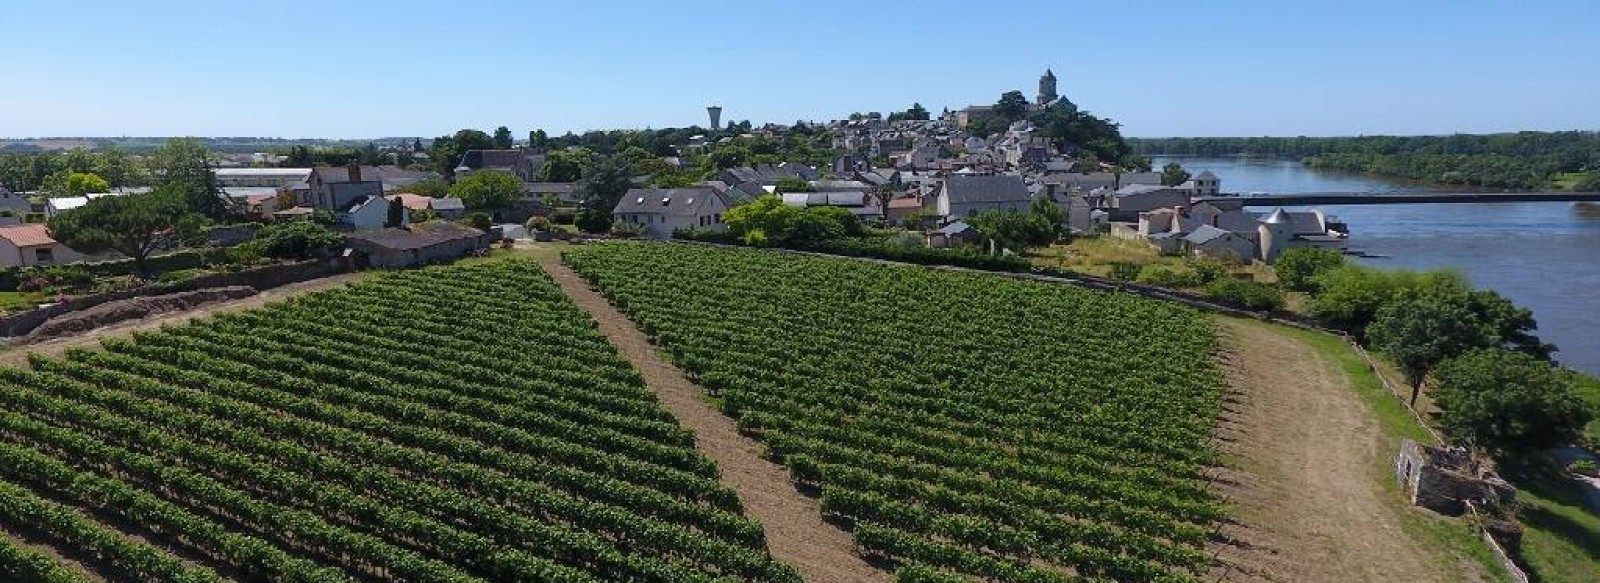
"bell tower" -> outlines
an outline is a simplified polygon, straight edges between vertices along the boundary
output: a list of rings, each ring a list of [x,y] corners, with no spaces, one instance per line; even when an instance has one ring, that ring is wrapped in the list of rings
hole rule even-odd
[[[1037,103],[1043,105],[1055,100],[1058,98],[1057,87],[1057,79],[1049,68],[1039,79]]]

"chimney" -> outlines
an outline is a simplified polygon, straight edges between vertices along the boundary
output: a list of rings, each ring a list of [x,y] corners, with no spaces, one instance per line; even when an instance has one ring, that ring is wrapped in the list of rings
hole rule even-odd
[[[348,170],[349,180],[351,182],[362,182],[361,169],[358,161],[352,161],[347,166]]]

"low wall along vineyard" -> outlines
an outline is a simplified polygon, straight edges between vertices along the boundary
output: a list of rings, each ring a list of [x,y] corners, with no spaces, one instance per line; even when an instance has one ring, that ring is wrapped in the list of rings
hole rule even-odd
[[[379,275],[346,289],[305,296],[259,309],[105,343],[105,351],[73,351],[64,360],[35,358],[33,371],[0,369],[0,527],[75,558],[106,581],[731,581],[799,581],[796,571],[771,559],[760,526],[742,515],[735,493],[718,482],[718,473],[581,310],[532,262],[503,262]],[[77,581],[85,576],[32,547],[0,535],[0,580]]]
[[[798,484],[819,490],[823,512],[851,528],[860,553],[890,562],[902,581],[982,580],[1045,582],[1102,578],[1123,581],[1199,581],[1210,563],[1202,547],[1222,511],[1201,475],[1215,455],[1207,448],[1224,382],[1211,360],[1215,339],[1205,317],[1190,309],[1128,295],[996,277],[758,251],[675,245],[602,244],[567,251],[564,260],[626,313],[709,391],[721,396],[724,409],[786,464]]]

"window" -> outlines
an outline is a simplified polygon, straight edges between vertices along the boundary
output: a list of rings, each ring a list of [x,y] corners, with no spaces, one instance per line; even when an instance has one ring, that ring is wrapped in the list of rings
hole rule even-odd
[[[670,197],[662,197],[661,202],[662,206],[667,206],[669,205],[671,201]]]
[[[36,262],[41,263],[53,263],[53,251],[49,248],[39,248],[35,250]]]

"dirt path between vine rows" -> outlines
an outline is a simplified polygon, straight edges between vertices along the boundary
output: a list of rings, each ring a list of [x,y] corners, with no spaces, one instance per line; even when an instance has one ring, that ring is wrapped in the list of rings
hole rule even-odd
[[[35,343],[0,348],[0,365],[19,367],[27,367],[27,354],[34,352],[49,356],[60,356],[70,349],[80,347],[95,348],[101,338],[123,336],[135,331],[157,329],[163,325],[182,323],[213,314],[245,310],[260,307],[272,302],[308,293],[341,287],[365,277],[369,272],[352,272],[283,285],[265,290],[255,295],[235,300],[207,304],[190,310],[163,313],[147,317],[122,321],[80,333]]]
[[[1221,547],[1223,561],[1237,568],[1226,578],[1231,581],[1267,581],[1287,583],[1354,582],[1449,582],[1471,580],[1475,575],[1449,566],[1402,527],[1393,492],[1384,490],[1381,459],[1390,455],[1384,448],[1381,427],[1340,366],[1310,345],[1265,325],[1216,317],[1224,340],[1223,368],[1234,395],[1225,404],[1219,431],[1223,451],[1239,460],[1221,472],[1220,492],[1230,500],[1239,524],[1224,525],[1222,532],[1240,543]]]
[[[764,446],[740,434],[734,422],[703,399],[701,390],[678,369],[663,359],[638,328],[599,294],[588,287],[585,281],[554,257],[544,257],[540,262],[571,299],[598,322],[600,331],[641,372],[647,384],[677,421],[695,434],[696,449],[717,463],[724,482],[736,490],[747,515],[763,526],[770,551],[776,559],[796,567],[807,581],[822,583],[877,582],[890,580],[889,574],[871,566],[854,552],[850,534],[823,521],[817,501],[800,494],[789,480],[788,472],[781,466],[762,457]]]

